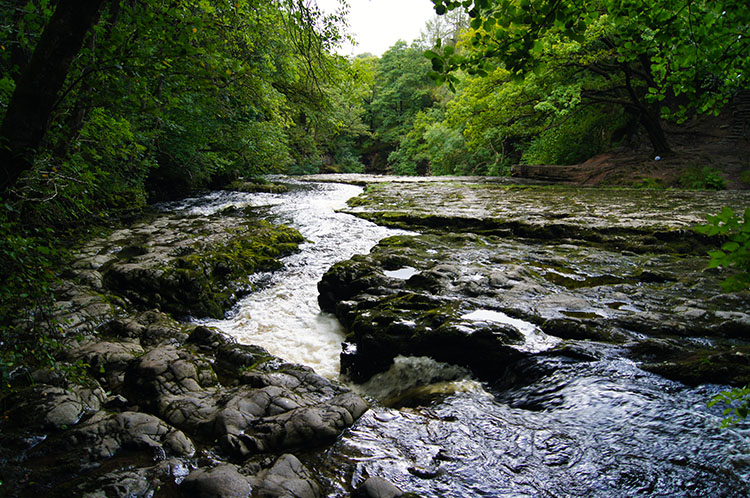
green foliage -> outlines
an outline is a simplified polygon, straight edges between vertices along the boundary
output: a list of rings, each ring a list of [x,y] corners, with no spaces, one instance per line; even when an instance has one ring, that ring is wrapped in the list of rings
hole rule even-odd
[[[38,162],[46,166],[41,171],[28,175],[20,195],[31,198],[57,197],[62,212],[70,208],[81,213],[98,211],[112,203],[130,206],[143,204],[146,190],[152,195],[176,195],[206,185],[212,181],[269,172],[285,172],[292,164],[316,164],[340,135],[362,133],[361,115],[365,112],[350,90],[346,61],[329,53],[340,37],[338,29],[345,9],[334,15],[325,15],[313,4],[283,0],[269,2],[180,0],[168,3],[107,2],[97,24],[72,65]],[[55,5],[45,0],[28,4],[28,13],[20,17],[14,14],[15,8],[2,9],[0,29],[9,46],[0,46],[0,66],[4,69],[0,87],[0,102],[5,105],[14,84],[12,76],[22,69],[13,64],[26,62],[16,54],[32,51]],[[347,155],[347,168],[353,168],[354,153]]]
[[[723,410],[724,419],[720,425],[724,428],[737,423],[747,418],[750,413],[750,387],[746,386],[741,388],[735,388],[724,391],[716,395],[708,402],[708,406],[711,407],[719,403],[729,405]]]
[[[10,390],[12,379],[27,371],[25,365],[30,363],[50,366],[54,364],[53,354],[60,346],[46,334],[32,334],[34,327],[43,327],[53,296],[54,285],[57,281],[53,268],[58,256],[58,251],[51,243],[51,230],[36,229],[24,235],[15,219],[18,213],[10,204],[3,204],[0,209],[0,391]]]
[[[709,252],[710,259],[708,268],[719,268],[732,269],[735,273],[726,279],[721,285],[726,292],[736,292],[745,291],[750,288],[750,208],[747,208],[742,216],[736,215],[730,207],[724,207],[720,213],[707,217],[707,224],[696,227],[697,232],[714,237],[719,237],[723,242],[720,248]],[[750,388],[746,386],[724,391],[714,396],[708,404],[709,408],[718,403],[723,403],[729,406],[722,412],[725,417],[722,423],[722,428],[739,422],[747,417],[750,412]]]
[[[583,108],[581,113],[567,116],[559,125],[549,128],[533,139],[523,153],[522,162],[528,164],[555,164],[566,165],[580,163],[595,155],[609,150],[612,145],[611,140],[612,131],[618,128],[618,121],[622,121],[622,117],[618,113],[608,112],[606,108]]]
[[[642,189],[662,190],[666,188],[662,180],[657,178],[646,177],[633,183],[633,188]]]
[[[570,81],[565,86],[578,85],[581,92],[568,94],[570,104],[577,98],[584,102],[619,104],[642,124],[657,151],[668,147],[659,119],[661,115],[682,121],[692,113],[717,113],[738,89],[746,87],[750,56],[750,10],[737,8],[730,1],[652,0],[645,9],[641,3],[609,0],[563,1],[530,0],[461,2],[449,0],[435,0],[435,9],[439,15],[455,9],[464,9],[472,18],[468,53],[460,53],[439,44],[425,54],[431,61],[433,80],[455,87],[460,71],[486,78],[499,66],[508,71],[513,78],[522,79],[533,73],[554,79],[562,75]]]
[[[720,237],[723,242],[720,248],[709,252],[710,259],[709,268],[719,268],[731,269],[736,272],[721,284],[726,292],[736,292],[750,288],[750,208],[746,209],[743,215],[736,215],[731,208],[724,207],[719,214],[706,217],[709,223],[695,228],[699,233]]]
[[[435,99],[432,82],[428,77],[429,65],[422,55],[421,48],[414,46],[407,46],[402,40],[386,51],[375,67],[372,99],[367,106],[367,114],[366,119],[370,122],[375,142],[380,145],[374,147],[385,151],[386,157],[397,148],[403,138],[412,127],[419,113],[433,106]]]
[[[726,189],[726,183],[719,171],[710,167],[706,166],[701,168],[692,168],[683,174],[678,180],[681,187],[694,190],[722,190]]]

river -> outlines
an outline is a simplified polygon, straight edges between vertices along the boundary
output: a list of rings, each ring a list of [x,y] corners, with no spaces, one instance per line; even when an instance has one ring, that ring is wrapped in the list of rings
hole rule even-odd
[[[328,485],[330,496],[346,496],[347,483],[360,482],[368,475],[385,477],[401,488],[424,497],[731,496],[748,496],[750,471],[750,430],[746,424],[721,430],[721,408],[706,408],[706,401],[723,386],[708,385],[691,388],[642,370],[615,345],[591,342],[592,360],[578,363],[552,357],[545,359],[549,372],[529,384],[499,391],[472,379],[464,370],[422,358],[399,358],[393,369],[357,389],[372,396],[373,407],[328,451],[309,460]],[[261,345],[277,356],[310,366],[325,377],[336,378],[343,331],[334,317],[320,313],[317,301],[317,283],[329,267],[358,253],[367,253],[380,239],[398,232],[337,211],[362,189],[348,184],[289,182],[290,192],[282,194],[218,192],[170,208],[195,214],[208,214],[231,206],[253,206],[271,219],[296,227],[307,240],[300,252],[285,259],[284,270],[255,277],[258,290],[241,300],[224,321],[201,321],[234,335],[241,342]],[[384,407],[374,397],[387,398],[426,377],[434,381],[428,386],[419,386],[404,400]]]

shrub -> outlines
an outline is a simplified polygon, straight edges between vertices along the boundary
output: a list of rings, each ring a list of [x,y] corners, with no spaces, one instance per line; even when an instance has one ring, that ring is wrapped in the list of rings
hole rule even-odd
[[[645,177],[640,180],[633,182],[633,188],[642,189],[651,189],[660,190],[665,188],[663,181],[661,179],[648,177]]]
[[[730,425],[735,424],[746,418],[750,413],[750,386],[742,387],[724,391],[716,395],[708,402],[708,406],[711,407],[718,403],[723,403],[729,406],[722,412],[725,417],[722,423],[722,427],[727,427]]]
[[[683,174],[678,181],[682,188],[694,190],[722,190],[726,189],[726,184],[719,171],[710,167],[706,166],[701,168],[697,167],[692,168]]]
[[[713,268],[721,267],[735,270],[734,274],[727,278],[722,284],[725,291],[734,292],[750,288],[750,208],[747,208],[742,216],[736,215],[731,208],[724,207],[719,214],[707,217],[709,223],[695,228],[698,232],[713,236],[721,236],[724,241],[719,249],[708,252],[711,259],[708,267]]]
[[[0,392],[10,388],[12,379],[25,369],[25,365],[31,362],[36,363],[53,364],[53,353],[58,345],[46,335],[34,331],[44,321],[53,298],[53,288],[56,278],[52,268],[58,253],[50,243],[50,230],[34,229],[30,234],[22,234],[18,224],[12,219],[18,214],[13,207],[8,204],[0,205],[0,382]]]
[[[712,236],[719,236],[723,242],[720,248],[709,252],[710,257],[709,268],[715,268],[719,267],[735,269],[735,273],[726,279],[722,284],[725,291],[733,292],[745,290],[750,288],[750,208],[745,210],[743,216],[736,215],[731,208],[725,207],[718,215],[709,216],[707,224],[696,228],[699,232]],[[725,427],[746,418],[750,412],[750,388],[746,386],[721,392],[712,398],[708,405],[712,406],[720,402],[728,405],[723,414],[725,418],[721,425]]]

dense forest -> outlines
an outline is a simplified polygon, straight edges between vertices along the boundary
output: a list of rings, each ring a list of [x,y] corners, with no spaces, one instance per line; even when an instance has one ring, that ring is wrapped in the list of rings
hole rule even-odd
[[[334,54],[346,33],[346,2],[336,14],[325,14],[312,2],[281,0],[270,2],[88,2],[89,15],[65,1],[3,1],[0,102],[3,119],[3,187],[6,199],[32,201],[38,222],[74,220],[183,193],[209,185],[221,185],[235,178],[266,173],[367,172],[406,174],[507,174],[512,164],[574,164],[619,144],[647,137],[657,155],[671,151],[663,123],[684,121],[699,113],[717,113],[746,85],[748,65],[747,13],[719,2],[650,2],[648,10],[633,2],[434,2],[437,16],[424,27],[422,37],[410,45],[400,41],[380,57],[363,54],[351,60]]]
[[[750,13],[731,2],[651,0],[645,9],[643,3],[600,0],[581,2],[522,0],[433,1],[436,14],[413,44],[398,42],[380,57],[365,54],[349,59],[336,54],[337,45],[347,37],[346,1],[334,15],[321,11],[314,2],[296,0],[208,2],[204,0],[138,1],[3,0],[0,4],[0,143],[2,294],[2,322],[7,323],[16,311],[48,292],[51,260],[70,231],[135,214],[150,202],[177,197],[204,187],[221,187],[238,178],[273,173],[368,172],[410,175],[506,175],[514,164],[575,164],[618,145],[647,140],[655,154],[669,154],[671,147],[664,123],[681,123],[701,114],[716,114],[747,85],[750,68]]]

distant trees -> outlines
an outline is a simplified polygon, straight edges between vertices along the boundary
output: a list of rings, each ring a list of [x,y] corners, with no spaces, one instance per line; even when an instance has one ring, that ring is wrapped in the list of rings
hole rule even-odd
[[[382,55],[375,66],[371,101],[368,107],[368,115],[377,148],[384,159],[397,148],[402,138],[411,128],[418,113],[431,107],[435,103],[434,86],[428,76],[429,63],[423,56],[423,49],[418,46],[408,46],[404,41],[399,41]]]

